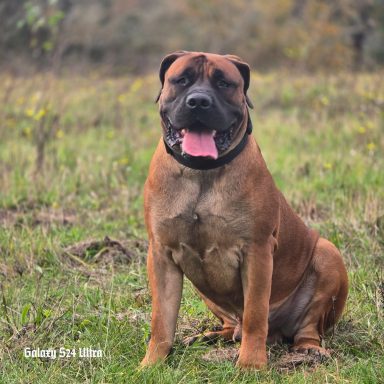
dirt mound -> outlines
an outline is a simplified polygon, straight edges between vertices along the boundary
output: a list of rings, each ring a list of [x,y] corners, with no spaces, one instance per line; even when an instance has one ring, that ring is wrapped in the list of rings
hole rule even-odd
[[[126,265],[134,261],[144,261],[147,250],[147,242],[141,239],[135,238],[122,241],[112,240],[107,236],[101,240],[88,240],[74,244],[64,249],[63,256],[64,259],[75,266],[80,266],[87,267],[95,264],[101,266],[112,264],[117,265]]]
[[[274,350],[269,353],[270,367],[282,372],[289,372],[294,370],[301,366],[305,367],[310,370],[315,369],[318,365],[326,362],[328,358],[324,356],[316,354],[308,354],[283,352],[283,347],[278,346],[281,348],[274,348]],[[230,346],[222,348],[216,348],[209,351],[202,356],[203,361],[219,363],[227,361],[234,363],[236,363],[239,352],[239,345],[235,346]]]
[[[273,364],[274,368],[280,371],[290,371],[294,370],[300,366],[304,366],[307,368],[314,368],[320,364],[324,363],[330,358],[323,355],[317,354],[290,353],[287,353],[282,356]]]

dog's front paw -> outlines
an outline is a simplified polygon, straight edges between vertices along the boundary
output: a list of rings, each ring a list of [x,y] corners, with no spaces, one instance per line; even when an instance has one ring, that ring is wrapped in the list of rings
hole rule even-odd
[[[162,362],[165,361],[166,357],[157,355],[148,355],[148,353],[147,353],[140,363],[139,368],[142,369],[150,367],[154,365]]]
[[[243,369],[253,369],[260,370],[266,368],[267,364],[267,356],[265,352],[257,351],[259,352],[248,353],[244,353],[240,352],[240,354],[236,364],[237,367]]]
[[[156,356],[147,352],[147,353],[140,363],[140,369],[146,368],[156,364],[156,363],[163,360],[160,356]]]
[[[148,367],[152,365],[148,360],[146,356],[145,356],[140,363],[139,368],[142,369]]]
[[[165,342],[161,343],[156,343],[151,340],[153,339],[151,339],[145,356],[141,362],[140,365],[141,368],[147,367],[161,362],[165,360],[170,353],[172,348],[172,344],[170,343]]]

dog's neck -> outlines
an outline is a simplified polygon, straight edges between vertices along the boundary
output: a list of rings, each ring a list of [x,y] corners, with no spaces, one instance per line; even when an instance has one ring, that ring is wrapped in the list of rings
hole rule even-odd
[[[252,122],[250,118],[249,111],[247,111],[247,127],[243,137],[237,145],[231,150],[222,156],[221,156],[216,159],[212,159],[204,157],[195,157],[180,153],[175,151],[167,144],[166,140],[163,140],[167,153],[169,154],[177,161],[181,164],[189,168],[197,170],[208,170],[217,168],[225,165],[229,163],[241,153],[246,146],[248,141],[248,137],[252,132],[253,127]]]

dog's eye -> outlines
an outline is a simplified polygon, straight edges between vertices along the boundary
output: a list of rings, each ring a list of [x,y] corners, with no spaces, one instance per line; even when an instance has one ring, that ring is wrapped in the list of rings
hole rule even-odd
[[[226,81],[221,79],[222,80],[218,80],[217,85],[220,88],[228,88],[232,85],[230,83]]]
[[[186,77],[182,77],[178,79],[177,78],[176,83],[179,85],[183,86],[187,85],[189,81],[188,80]]]

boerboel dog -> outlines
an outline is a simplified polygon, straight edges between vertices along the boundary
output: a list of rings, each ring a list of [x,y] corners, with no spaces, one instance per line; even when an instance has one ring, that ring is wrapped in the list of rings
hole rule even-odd
[[[160,76],[162,87],[159,96],[162,136],[152,160],[144,191],[145,220],[149,238],[149,248],[147,264],[152,300],[151,336],[146,354],[140,365],[151,365],[166,358],[173,344],[182,291],[184,275],[190,280],[208,307],[221,321],[223,329],[204,334],[204,340],[220,337],[242,341],[236,366],[259,369],[267,364],[266,343],[291,340],[293,352],[312,353],[324,355],[329,353],[319,345],[324,332],[338,320],[345,304],[348,287],[347,273],[340,253],[333,244],[305,225],[289,206],[281,192],[277,189],[264,161],[258,145],[251,134],[252,127],[248,107],[252,107],[247,95],[250,79],[250,67],[236,56],[180,51],[166,56],[161,63]]]

